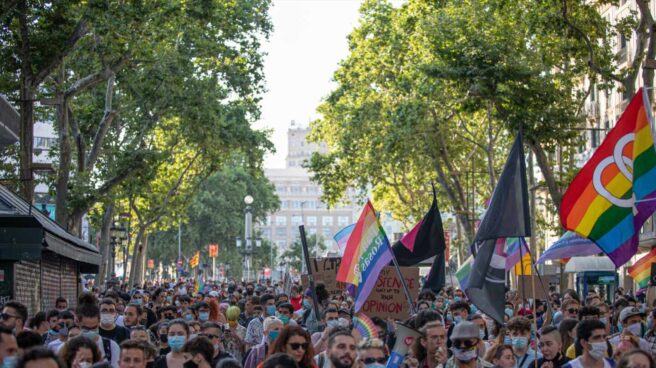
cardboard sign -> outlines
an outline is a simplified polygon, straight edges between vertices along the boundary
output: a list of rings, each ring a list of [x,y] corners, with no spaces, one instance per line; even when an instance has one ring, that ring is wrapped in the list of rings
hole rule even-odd
[[[341,294],[345,291],[346,287],[345,283],[337,282],[336,277],[342,258],[332,257],[330,258],[312,258],[310,264],[312,273],[314,277],[315,283],[321,283],[325,285],[326,289],[331,296]],[[309,287],[309,281],[307,275],[302,275],[302,284],[304,288]]]
[[[521,276],[517,276],[517,286],[518,294],[524,299],[530,299],[534,298],[540,300],[544,300],[548,299],[544,289],[543,289],[537,276],[533,275],[527,275],[523,276],[519,275]],[[533,292],[533,285],[535,285],[535,295]]]
[[[396,320],[404,320],[410,317],[410,309],[400,280],[394,267],[388,266],[381,271],[377,282],[372,292],[360,311],[370,317],[378,316],[384,319],[390,317]],[[405,280],[413,300],[417,300],[420,289],[419,267],[401,267],[400,270]]]

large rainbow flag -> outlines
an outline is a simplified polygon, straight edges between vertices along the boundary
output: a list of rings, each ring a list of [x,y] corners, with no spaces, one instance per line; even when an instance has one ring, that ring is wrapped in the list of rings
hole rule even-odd
[[[372,204],[367,201],[349,239],[336,277],[337,281],[351,284],[357,287],[354,312],[356,313],[360,310],[373,288],[382,269],[389,264],[393,256],[390,245],[385,233],[376,216]]]
[[[640,230],[644,222],[656,209],[656,154],[651,128],[653,120],[647,94],[641,88],[633,98],[614,128],[609,131],[605,139],[574,179],[567,190],[561,203],[560,216],[563,227],[595,242],[604,253],[619,267],[628,261],[637,251]]]
[[[656,262],[656,248],[652,248],[650,252],[641,258],[633,265],[628,269],[628,273],[639,286],[639,288],[644,288],[648,286],[649,281],[651,273],[651,264]]]

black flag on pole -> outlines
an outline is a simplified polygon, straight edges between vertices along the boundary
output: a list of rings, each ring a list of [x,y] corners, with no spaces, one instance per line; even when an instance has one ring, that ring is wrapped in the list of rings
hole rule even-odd
[[[497,239],[511,237],[527,237],[531,235],[525,161],[523,150],[522,135],[519,133],[510,151],[508,158],[493,194],[490,203],[477,232],[471,249],[474,256],[474,261],[466,293],[471,301],[483,312],[498,322],[503,323],[505,297],[499,297],[505,295],[505,259],[501,245],[497,248]]]
[[[411,231],[393,245],[393,251],[399,265],[402,266],[413,266],[431,257],[435,257],[430,273],[424,285],[424,289],[430,289],[434,291],[438,291],[445,285],[445,261],[444,257],[445,247],[445,241],[442,222],[440,212],[437,206],[437,202],[434,187],[433,189],[433,201],[429,210],[422,219]]]

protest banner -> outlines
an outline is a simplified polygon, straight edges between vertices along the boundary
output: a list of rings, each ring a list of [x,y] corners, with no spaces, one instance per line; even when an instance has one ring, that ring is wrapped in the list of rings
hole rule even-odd
[[[336,276],[342,259],[338,257],[330,257],[328,258],[312,258],[310,264],[312,273],[314,277],[315,283],[321,283],[325,285],[326,289],[331,296],[336,295],[340,295],[346,288],[345,284],[336,281]],[[306,275],[303,275],[301,280],[304,288],[309,287],[309,282]]]
[[[365,314],[370,318],[376,316],[386,319],[390,317],[396,320],[404,320],[410,317],[410,307],[407,301],[399,278],[396,271],[393,266],[387,266],[381,272],[374,288],[369,297],[362,307],[361,312]],[[419,267],[401,267],[400,270],[407,284],[410,294],[413,300],[417,299],[420,290]]]

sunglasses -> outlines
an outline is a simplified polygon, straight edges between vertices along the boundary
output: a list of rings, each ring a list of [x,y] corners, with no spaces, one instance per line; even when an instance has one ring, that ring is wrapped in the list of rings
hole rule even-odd
[[[0,318],[1,320],[6,321],[12,318],[18,318],[18,317],[11,315],[7,313],[0,313]]]
[[[298,350],[302,348],[303,350],[307,350],[309,344],[307,342],[305,343],[289,343],[289,348],[290,346],[292,350]]]
[[[453,346],[459,349],[470,349],[476,345],[476,342],[471,340],[454,340],[453,342]]]
[[[386,364],[389,358],[383,357],[379,358],[366,358],[362,360],[364,364],[368,365],[371,364],[377,363],[382,364]]]
[[[568,311],[567,312],[571,314],[577,314],[579,311],[579,309],[571,308],[566,310]]]

